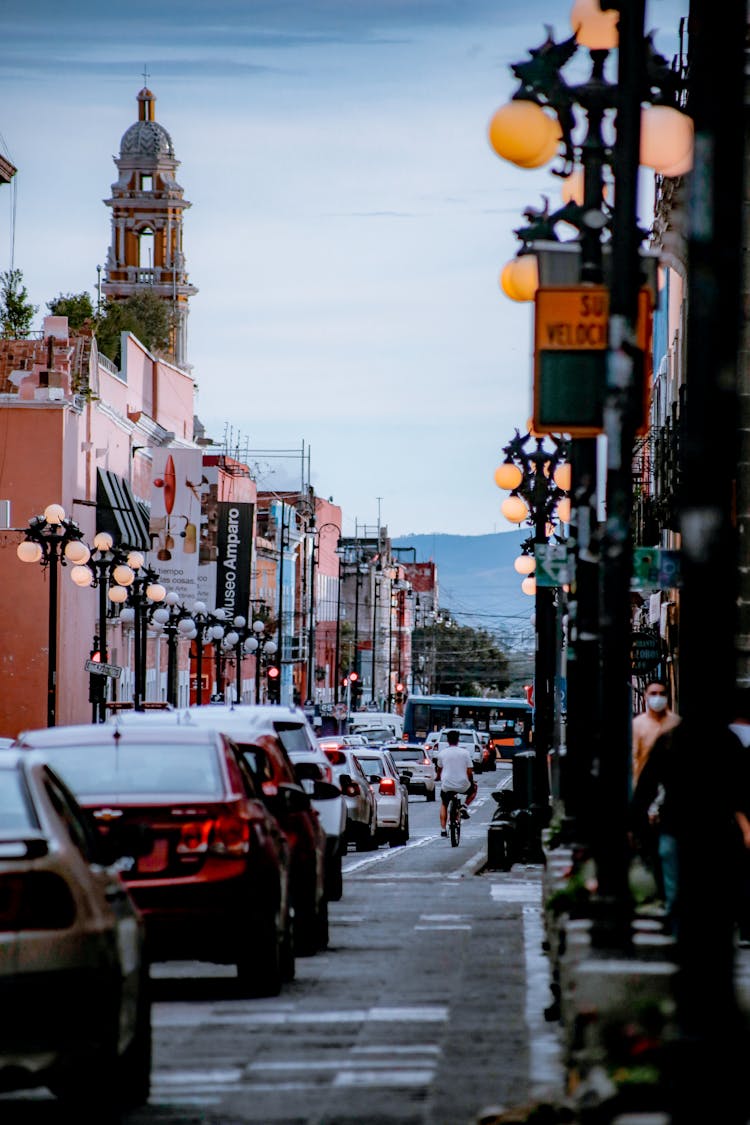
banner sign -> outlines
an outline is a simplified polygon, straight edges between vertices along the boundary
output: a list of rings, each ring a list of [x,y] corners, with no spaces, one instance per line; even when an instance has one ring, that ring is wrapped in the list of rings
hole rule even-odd
[[[173,591],[189,605],[198,597],[197,579],[198,569],[198,539],[201,515],[202,450],[155,447],[151,449],[152,457],[151,515],[149,528],[156,557],[153,561],[159,575],[159,580],[169,591]]]
[[[240,614],[247,619],[249,615],[254,505],[246,502],[233,502],[219,501],[217,507],[216,607],[224,609],[230,618]]]
[[[631,589],[639,590],[648,589],[666,589],[680,587],[681,580],[680,551],[656,547],[651,548],[634,548],[633,553],[633,569],[631,581]]]

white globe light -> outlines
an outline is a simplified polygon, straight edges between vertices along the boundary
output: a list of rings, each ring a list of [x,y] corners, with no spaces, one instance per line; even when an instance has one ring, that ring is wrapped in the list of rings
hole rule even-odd
[[[217,620],[223,621],[227,619],[227,615],[226,611],[222,608],[216,608],[214,615]]]
[[[533,555],[521,555],[514,560],[514,568],[518,574],[526,576],[530,575],[535,570],[535,560]]]
[[[178,631],[184,635],[194,632],[195,627],[195,622],[190,618],[184,618],[178,622]]]
[[[247,622],[245,617],[241,615],[234,616],[233,623],[237,628],[244,628]]]
[[[207,606],[205,602],[201,601],[196,601],[193,607],[193,611],[198,614],[204,614],[207,610]]]
[[[536,593],[536,579],[532,576],[528,576],[522,581],[521,588],[524,594],[531,596]]]
[[[569,498],[565,497],[558,502],[556,510],[556,516],[563,524],[569,524],[571,517],[571,502]]]
[[[161,606],[153,612],[152,621],[162,625],[166,624],[169,620],[170,616],[169,612],[165,607]]]
[[[89,567],[82,565],[75,565],[71,571],[70,576],[74,584],[82,588],[90,586],[93,581],[93,575]]]
[[[43,555],[43,551],[40,544],[30,541],[24,541],[17,546],[17,557],[24,562],[34,563],[40,561]]]
[[[166,595],[164,600],[166,605],[173,606],[177,605],[180,601],[180,597],[177,593],[173,591],[169,591]]]
[[[149,599],[154,602],[162,602],[165,600],[167,591],[163,585],[159,583],[153,583],[146,587],[146,594]]]
[[[82,565],[86,563],[90,557],[91,552],[86,544],[79,540],[75,540],[68,543],[65,547],[64,552],[66,559],[77,565]]]
[[[256,620],[253,624],[253,628],[254,632],[258,633],[262,633],[265,627],[264,622],[260,620]]]
[[[133,570],[128,566],[124,564],[120,564],[113,569],[113,576],[118,585],[126,587],[132,585],[135,577]]]
[[[263,647],[266,654],[270,656],[275,654],[277,651],[277,646],[276,642],[270,640],[265,643]]]
[[[60,525],[65,518],[65,510],[60,504],[51,504],[46,507],[44,511],[44,517],[47,523],[51,525]]]
[[[128,565],[134,570],[138,570],[144,566],[145,558],[143,554],[137,551],[132,551],[128,554],[127,559]]]
[[[255,636],[247,638],[244,642],[243,646],[245,653],[252,653],[256,652],[259,646],[259,642]]]
[[[210,630],[210,635],[212,639],[217,640],[223,637],[224,633],[223,627],[219,625],[214,625]]]
[[[195,639],[198,635],[197,629],[194,627],[191,631],[185,634],[186,639],[191,640]]]
[[[95,536],[93,542],[96,549],[103,553],[111,550],[114,542],[112,535],[107,532],[98,532]]]
[[[510,496],[503,501],[501,508],[501,512],[510,522],[519,524],[528,518],[529,510],[524,500],[519,496]]]
[[[135,619],[135,609],[131,606],[125,606],[120,613],[120,620],[125,624],[133,623]]]
[[[165,626],[162,622],[158,622],[152,619],[151,626],[152,632],[160,636],[164,631]]]
[[[684,167],[687,171],[692,165],[694,142],[694,124],[692,118],[674,107],[658,105],[649,106],[642,110],[641,121],[640,163],[662,173],[675,167]]]
[[[226,634],[225,641],[228,647],[232,647],[236,646],[240,639],[239,635],[236,631],[232,630]]]
[[[115,585],[110,588],[108,593],[108,597],[110,601],[116,604],[122,604],[127,600],[128,594],[127,588],[119,585]]]

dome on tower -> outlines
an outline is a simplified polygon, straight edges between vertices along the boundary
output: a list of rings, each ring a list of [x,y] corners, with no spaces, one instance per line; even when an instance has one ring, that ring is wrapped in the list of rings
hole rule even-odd
[[[120,155],[142,155],[156,157],[163,155],[174,157],[174,149],[172,140],[166,129],[156,121],[138,121],[129,127],[122,138],[120,146]]]
[[[171,137],[163,126],[154,120],[154,105],[156,98],[150,90],[144,87],[137,96],[139,107],[139,120],[128,128],[121,139],[120,156],[143,156],[155,158],[162,156],[174,158],[174,149]]]

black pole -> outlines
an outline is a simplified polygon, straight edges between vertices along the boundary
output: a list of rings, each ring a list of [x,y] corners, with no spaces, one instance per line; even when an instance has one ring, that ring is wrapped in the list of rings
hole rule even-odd
[[[196,705],[201,705],[203,701],[202,688],[202,673],[203,655],[204,633],[204,625],[197,621],[197,637],[195,638],[196,648]]]
[[[360,564],[358,559],[356,565],[355,600],[355,616],[354,639],[354,650],[352,666],[349,671],[353,670],[360,674],[359,647],[359,641],[358,637],[359,629],[359,594],[362,576],[359,569]]]
[[[134,696],[133,701],[135,710],[142,710],[143,697],[141,691],[141,679],[142,649],[141,638],[143,626],[141,600],[138,588],[138,579],[136,579],[132,586],[131,602],[134,612],[134,636],[133,640],[134,658]]]
[[[375,702],[376,697],[375,692],[376,660],[376,638],[377,608],[379,593],[379,583],[378,576],[374,574],[373,579],[374,586],[373,597],[372,636],[372,673],[371,696],[371,702]]]
[[[283,591],[285,536],[285,523],[286,507],[282,501],[279,547],[279,564],[278,625],[278,642],[279,692],[279,702],[281,702],[281,682],[283,678],[284,657],[283,610]]]
[[[392,655],[393,633],[393,583],[391,579],[390,587],[389,606],[389,628],[388,651],[388,682],[387,711],[392,712]]]
[[[310,601],[309,614],[308,654],[307,699],[312,701],[314,697],[315,655],[315,566],[317,545],[314,537],[313,542],[310,565],[310,573],[309,596]],[[320,531],[317,534],[319,542]],[[314,528],[314,516],[312,522]]]
[[[341,614],[341,604],[342,582],[341,564],[339,560],[337,583],[337,606],[336,623],[335,646],[334,677],[334,704],[339,704],[340,659],[340,636]]]
[[[107,582],[106,575],[110,564],[101,559],[97,563],[99,595],[99,650],[102,662],[108,663],[108,651],[106,630],[107,612]],[[101,696],[94,706],[94,722],[104,722],[106,718],[107,677],[103,677],[104,681],[101,690]]]
[[[715,1090],[722,1089],[722,1123],[738,1125],[748,1120],[747,1026],[738,1013],[734,982],[733,911],[736,896],[747,892],[737,885],[725,825],[737,788],[722,738],[730,713],[736,670],[735,630],[737,626],[737,534],[733,523],[734,485],[746,466],[738,465],[738,373],[746,288],[743,216],[746,119],[744,66],[746,5],[732,2],[718,10],[707,0],[693,0],[690,6],[689,109],[695,124],[695,165],[688,181],[688,272],[687,387],[679,510],[683,569],[680,605],[680,724],[675,733],[680,755],[677,932],[678,967],[677,1011],[680,1033],[674,1071],[675,1103],[672,1121],[679,1125],[715,1116]],[[704,695],[707,679],[724,687],[709,705]],[[694,808],[701,807],[700,832],[694,832]],[[710,769],[705,768],[705,746],[714,746]],[[707,590],[711,592],[711,611],[706,613]]]
[[[58,565],[60,554],[58,548],[59,544],[57,538],[49,538],[49,567],[50,581],[48,631],[48,669],[47,692],[47,727],[54,727],[56,723],[56,686],[57,664],[57,626],[58,604]]]
[[[176,620],[170,620],[166,625],[168,662],[167,675],[167,702],[173,706],[177,706],[177,647],[178,641]]]

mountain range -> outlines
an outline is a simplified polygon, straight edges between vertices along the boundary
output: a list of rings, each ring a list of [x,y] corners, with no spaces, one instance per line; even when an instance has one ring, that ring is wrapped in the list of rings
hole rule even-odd
[[[529,535],[528,528],[504,532],[473,536],[437,533],[403,536],[392,541],[392,546],[414,548],[417,562],[433,561],[437,564],[440,608],[448,611],[460,624],[484,629],[497,635],[509,650],[527,650],[533,647],[532,615],[535,601],[521,591],[521,578],[514,569],[513,562],[520,553],[520,545]],[[402,561],[409,562],[411,558],[404,556]]]

